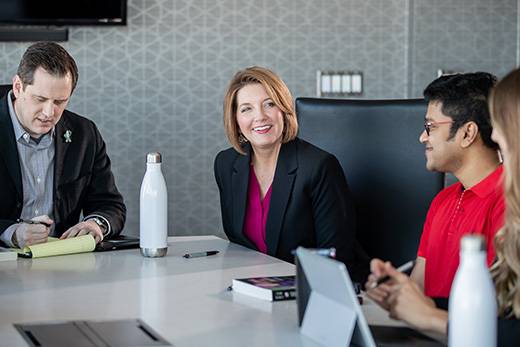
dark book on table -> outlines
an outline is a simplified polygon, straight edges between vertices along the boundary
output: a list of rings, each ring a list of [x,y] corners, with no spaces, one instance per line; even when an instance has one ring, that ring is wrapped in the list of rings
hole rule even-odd
[[[235,292],[252,296],[261,299],[270,301],[293,300],[296,298],[295,280],[295,276],[272,276],[268,277],[260,277],[250,278],[234,279],[232,285],[232,290]]]

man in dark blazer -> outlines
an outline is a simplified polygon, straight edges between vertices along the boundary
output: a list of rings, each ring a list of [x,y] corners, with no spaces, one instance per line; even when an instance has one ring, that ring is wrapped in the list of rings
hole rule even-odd
[[[0,99],[0,181],[2,187],[0,193],[0,239],[5,245],[18,247],[45,242],[49,234],[63,238],[91,234],[99,243],[104,237],[116,235],[123,229],[126,215],[126,209],[121,195],[116,188],[105,144],[95,124],[91,121],[65,109],[77,82],[79,72],[73,59],[60,45],[49,42],[40,42],[29,47],[22,58],[10,92]]]

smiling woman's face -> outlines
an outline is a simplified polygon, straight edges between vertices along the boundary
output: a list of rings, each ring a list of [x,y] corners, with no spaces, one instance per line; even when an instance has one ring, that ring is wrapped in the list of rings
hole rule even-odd
[[[253,84],[249,84],[241,88],[237,93],[237,111],[236,118],[240,131],[243,135],[251,144],[254,149],[268,149],[280,144],[282,140],[283,128],[284,126],[283,113],[270,97],[263,86],[258,83]]]

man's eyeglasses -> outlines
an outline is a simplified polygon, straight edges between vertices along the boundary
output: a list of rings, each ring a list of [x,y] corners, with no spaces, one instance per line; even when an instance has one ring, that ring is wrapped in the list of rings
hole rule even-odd
[[[442,121],[438,122],[432,121],[425,121],[424,124],[424,128],[428,136],[430,135],[431,128],[439,125],[446,124],[450,124],[454,122],[452,121]]]

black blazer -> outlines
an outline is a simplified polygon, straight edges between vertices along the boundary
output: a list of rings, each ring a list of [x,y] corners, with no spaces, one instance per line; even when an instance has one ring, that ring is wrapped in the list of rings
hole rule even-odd
[[[113,236],[119,234],[125,224],[126,210],[121,194],[117,190],[111,168],[110,160],[106,153],[105,144],[96,126],[92,121],[65,110],[55,129],[54,188],[54,206],[55,236],[59,236],[69,228],[79,222],[80,212],[85,216],[92,214],[98,214],[104,217],[110,222]],[[20,164],[13,127],[8,109],[7,94],[0,101],[0,233],[14,223],[16,219],[20,217],[23,201],[23,191]],[[72,131],[71,142],[65,142],[64,133],[68,130]]]
[[[273,181],[269,211],[266,226],[266,242],[268,254],[293,263],[294,257],[290,252],[299,246],[310,247],[335,247],[337,251],[337,259],[346,263],[355,279],[363,280],[368,268],[368,259],[359,257],[359,246],[356,242],[354,209],[344,173],[338,161],[333,155],[322,150],[298,138],[282,145],[279,155]],[[219,187],[223,228],[230,241],[255,249],[254,245],[243,233],[248,187],[249,170],[251,159],[251,146],[246,144],[247,155],[241,155],[232,148],[220,152],[215,159],[214,168],[216,181]],[[363,269],[363,276],[359,276],[360,265]]]

